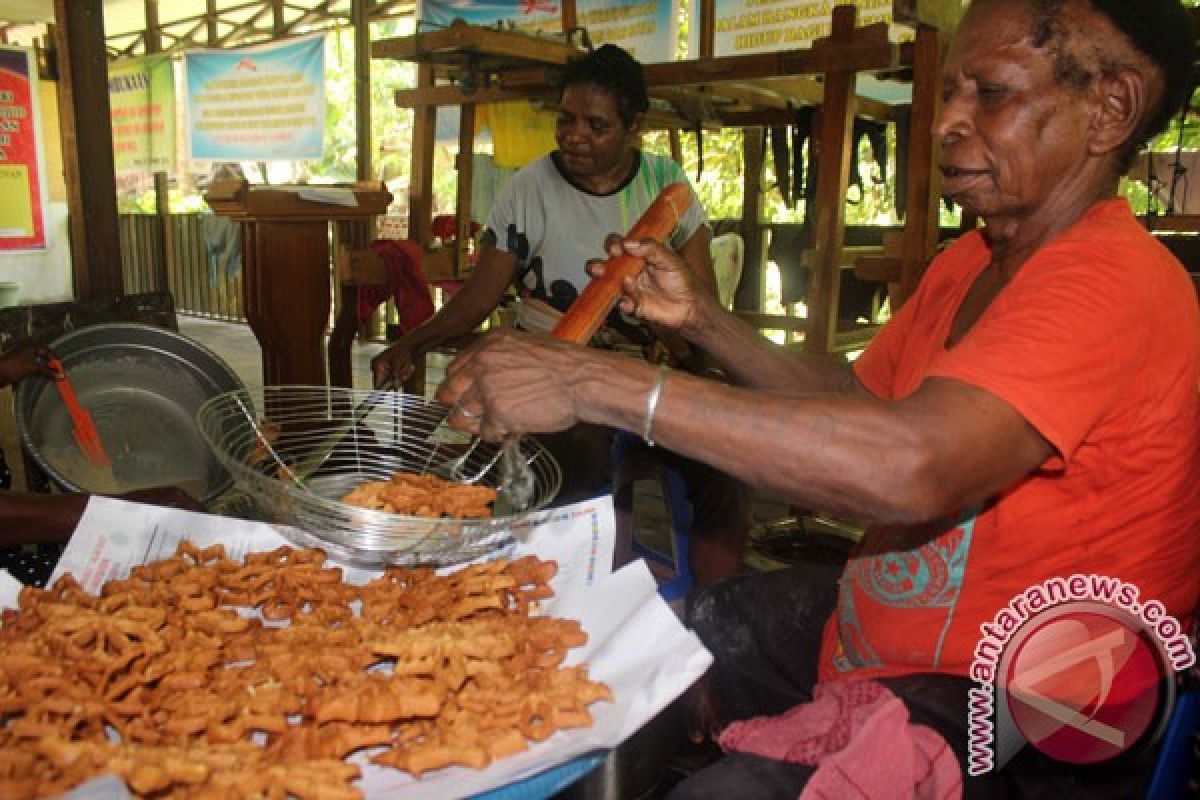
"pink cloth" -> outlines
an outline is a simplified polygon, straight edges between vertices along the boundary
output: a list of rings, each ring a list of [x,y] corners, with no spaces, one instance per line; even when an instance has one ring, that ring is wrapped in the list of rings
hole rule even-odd
[[[421,265],[422,248],[418,243],[407,240],[379,239],[371,243],[371,248],[383,258],[387,274],[387,284],[383,286],[375,285],[359,286],[357,312],[360,321],[365,321],[374,311],[377,306],[392,297],[397,307],[401,332],[406,333],[422,323],[435,313],[428,286]]]
[[[760,717],[730,724],[719,738],[722,748],[817,767],[801,795],[801,800],[948,800],[962,797],[962,773],[952,750],[937,732],[926,726],[910,723],[907,708],[886,687],[872,680],[819,683],[814,689],[814,700],[774,717]]]

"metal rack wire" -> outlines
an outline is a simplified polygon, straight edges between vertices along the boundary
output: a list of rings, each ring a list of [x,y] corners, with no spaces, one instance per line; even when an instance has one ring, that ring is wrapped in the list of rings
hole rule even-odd
[[[289,533],[303,545],[316,545],[343,561],[367,565],[406,564],[451,564],[504,553],[513,544],[512,525],[552,501],[561,486],[561,469],[546,450],[529,436],[521,440],[521,453],[534,475],[534,495],[528,508],[514,514],[500,497],[492,519],[421,518],[368,510],[340,502],[340,498],[362,482],[384,480],[399,471],[457,476],[493,488],[500,486],[499,445],[464,437],[443,425],[449,409],[425,398],[389,391],[368,391],[319,386],[270,386],[262,389],[229,391],[207,401],[197,412],[197,426],[216,456],[242,490],[253,496],[272,520],[299,529]]]

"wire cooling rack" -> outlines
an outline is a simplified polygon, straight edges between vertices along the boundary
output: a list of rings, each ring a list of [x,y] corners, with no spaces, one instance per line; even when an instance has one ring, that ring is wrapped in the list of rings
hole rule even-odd
[[[512,525],[548,504],[561,488],[561,469],[547,451],[529,436],[521,439],[521,454],[534,476],[534,494],[528,507],[513,513],[501,495],[491,519],[424,518],[365,509],[339,502],[352,488],[366,481],[385,480],[398,471],[437,474],[497,488],[501,484],[499,445],[467,437],[444,426],[449,408],[425,398],[392,391],[371,391],[319,386],[272,386],[225,392],[206,401],[197,413],[197,424],[204,439],[240,489],[251,495],[273,521],[298,529],[289,533],[303,545],[319,546],[341,560],[367,565],[406,564],[446,565],[505,553],[513,544]]]

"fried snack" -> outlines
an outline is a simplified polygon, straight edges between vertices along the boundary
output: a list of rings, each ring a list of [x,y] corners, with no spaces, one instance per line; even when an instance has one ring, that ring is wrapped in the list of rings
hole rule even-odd
[[[283,430],[280,424],[268,418],[262,418],[255,428],[255,438],[254,445],[246,455],[245,462],[249,467],[256,468],[261,467],[264,463],[277,460],[274,454],[274,446]]]
[[[391,568],[363,587],[346,584],[320,551],[285,547],[233,561],[218,547],[201,550],[185,542],[173,558],[135,568],[126,579],[109,581],[98,596],[88,595],[68,574],[47,590],[24,589],[17,610],[0,613],[0,798],[54,797],[101,773],[114,772],[137,794],[176,798],[358,798],[359,769],[342,759],[365,748],[373,762],[415,774],[453,765],[481,768],[563,728],[591,725],[590,703],[613,699],[607,685],[589,680],[585,668],[561,666],[568,650],[587,641],[577,621],[530,615],[549,591],[556,564],[532,558],[473,565],[443,576],[427,568]]]
[[[497,495],[496,490],[485,486],[459,483],[442,479],[434,475],[397,472],[388,480],[367,482],[356,487],[342,498],[342,502],[367,509],[419,517],[490,518],[492,514],[492,505]]]

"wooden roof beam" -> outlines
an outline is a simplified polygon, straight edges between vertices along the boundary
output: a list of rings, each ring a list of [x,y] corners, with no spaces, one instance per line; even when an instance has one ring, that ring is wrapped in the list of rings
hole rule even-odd
[[[470,93],[464,93],[457,84],[397,90],[393,96],[398,107],[407,108],[450,106],[473,103],[505,102],[519,100],[534,100],[543,99],[550,103],[555,99],[552,90],[533,91],[529,89],[487,88],[476,89]]]
[[[457,22],[446,28],[404,37],[399,37],[372,42],[371,56],[375,58],[388,58],[421,62],[438,60],[439,55],[461,61],[463,54],[481,53],[490,58],[502,60],[513,59],[534,64],[565,64],[571,57],[582,55],[582,51],[565,41],[515,32],[490,29]]]
[[[857,29],[844,45],[832,46],[827,37],[816,41],[810,49],[784,51],[644,65],[645,78],[649,87],[699,85],[721,81],[748,80],[822,74],[832,71],[861,71],[874,72],[898,70],[912,65],[912,47],[910,43],[892,43],[888,38],[888,28],[883,22]]]

